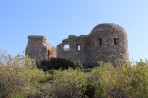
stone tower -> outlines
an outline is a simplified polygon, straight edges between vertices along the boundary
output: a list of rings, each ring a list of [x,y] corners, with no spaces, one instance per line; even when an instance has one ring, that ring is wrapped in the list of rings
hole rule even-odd
[[[52,57],[56,57],[56,48],[55,48],[52,46],[46,43],[46,39],[45,36],[31,35],[29,36],[28,37],[28,44],[25,51],[25,54],[29,56],[30,58],[35,59],[36,63],[38,63],[43,60],[47,60],[51,58]]]
[[[98,61],[110,62],[114,64],[117,59],[121,59],[125,62],[129,62],[128,45],[127,38],[127,34],[125,30],[120,26],[116,24],[110,23],[103,23],[105,24],[100,24],[94,27],[90,33],[89,35],[81,35],[79,36],[71,35],[66,39],[63,40],[62,43],[57,46],[57,57],[67,59],[71,61],[76,61],[80,60],[84,65],[96,65]]]
[[[116,24],[111,24],[108,23],[104,24],[100,24],[94,27],[91,32],[89,36],[91,44],[89,45],[92,46],[88,48],[90,52],[89,53],[89,59],[90,63],[94,64],[99,61],[112,62],[114,64],[117,59],[121,59],[125,62],[129,62],[128,45],[127,38],[127,34],[125,30],[120,26]]]

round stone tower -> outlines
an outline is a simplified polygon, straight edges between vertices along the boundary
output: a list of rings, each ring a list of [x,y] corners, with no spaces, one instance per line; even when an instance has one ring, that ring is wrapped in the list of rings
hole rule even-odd
[[[128,45],[127,38],[127,34],[124,28],[116,24],[110,23],[103,23],[105,24],[100,24],[94,27],[89,35],[90,46],[88,47],[89,55],[89,59],[88,63],[92,65],[97,64],[95,63],[99,61],[110,62],[114,64],[116,60],[121,59],[125,62],[129,62]]]

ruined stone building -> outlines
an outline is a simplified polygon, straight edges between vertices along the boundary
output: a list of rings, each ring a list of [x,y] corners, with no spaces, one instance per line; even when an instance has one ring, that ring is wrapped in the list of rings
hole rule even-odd
[[[116,24],[110,23],[103,23],[105,24],[100,24],[94,27],[90,33],[91,34],[85,35],[76,36],[74,35],[69,35],[69,37],[68,38],[63,40],[58,46],[57,44],[57,52],[55,52],[56,49],[51,46],[48,46],[45,41],[45,37],[41,36],[28,36],[28,45],[26,49],[26,54],[28,54],[31,58],[35,58],[37,62],[38,61],[45,59],[48,59],[48,56],[63,58],[72,61],[80,61],[85,65],[96,65],[98,61],[102,61],[114,63],[116,59],[121,59],[126,62],[129,62],[128,45],[127,38],[127,34],[125,30],[120,26]],[[48,52],[49,50],[49,54]]]
[[[28,44],[25,51],[25,54],[29,56],[30,58],[35,59],[36,63],[38,63],[43,60],[46,60],[52,57],[56,57],[56,48],[46,43],[46,39],[45,36],[31,35],[32,36],[28,36]]]

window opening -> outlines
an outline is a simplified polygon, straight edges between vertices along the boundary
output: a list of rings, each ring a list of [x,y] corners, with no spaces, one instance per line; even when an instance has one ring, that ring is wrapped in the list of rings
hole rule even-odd
[[[69,51],[70,47],[67,43],[65,46],[64,44],[64,51]]]
[[[99,38],[99,45],[102,45],[102,38]]]
[[[119,39],[118,38],[114,38],[114,45],[118,45],[119,43]]]
[[[77,44],[77,50],[80,50],[81,48],[80,44]]]

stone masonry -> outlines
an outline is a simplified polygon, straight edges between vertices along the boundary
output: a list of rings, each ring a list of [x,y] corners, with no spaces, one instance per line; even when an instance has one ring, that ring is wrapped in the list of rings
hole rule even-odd
[[[28,54],[28,56],[35,59],[37,63],[45,59],[47,60],[48,59],[51,57],[63,58],[72,61],[81,61],[83,65],[96,65],[99,61],[110,62],[114,64],[117,59],[121,59],[125,62],[129,62],[128,45],[127,38],[127,34],[124,28],[116,24],[110,23],[103,23],[105,24],[100,24],[94,27],[90,33],[91,34],[85,35],[76,36],[74,35],[69,35],[69,37],[68,38],[63,40],[58,46],[57,44],[57,49],[46,43],[46,38],[43,36],[28,36],[28,45],[26,48],[26,54]]]
[[[105,24],[100,24],[94,27],[90,33],[89,35],[83,35],[77,36],[73,35],[69,35],[68,39],[64,39],[57,47],[57,57],[67,59],[71,61],[76,61],[80,60],[83,64],[84,65],[96,65],[99,61],[110,62],[114,64],[117,59],[121,59],[125,62],[129,62],[128,45],[127,38],[127,34],[125,30],[120,26],[116,24],[110,23],[103,23]]]
[[[36,63],[39,63],[40,61],[50,59],[52,57],[56,57],[56,48],[46,43],[46,39],[45,36],[31,35],[29,36],[28,37],[28,44],[25,51],[25,54],[29,56],[30,58],[35,59]]]

